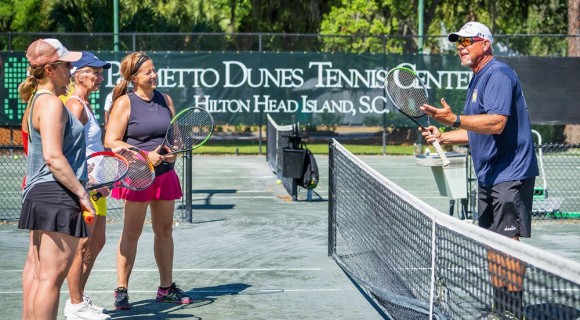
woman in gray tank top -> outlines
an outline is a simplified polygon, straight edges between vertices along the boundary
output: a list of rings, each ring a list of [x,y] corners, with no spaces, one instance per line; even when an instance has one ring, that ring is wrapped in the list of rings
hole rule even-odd
[[[57,318],[60,289],[71,266],[80,238],[88,237],[89,233],[81,214],[84,209],[94,215],[94,209],[82,182],[86,181],[84,129],[82,125],[64,106],[58,96],[65,93],[70,80],[71,62],[80,59],[81,52],[69,52],[57,39],[39,39],[31,44],[25,53],[29,63],[29,75],[19,86],[19,92],[22,100],[28,102],[28,122],[29,142],[26,179],[26,184],[23,191],[21,215],[19,221],[19,228],[31,230],[31,256],[27,259],[23,272],[23,318],[48,317],[53,319]],[[36,272],[34,278],[29,275]],[[43,281],[34,280],[42,277]]]
[[[149,159],[155,167],[155,181],[147,190],[135,191],[120,187],[112,189],[112,198],[124,199],[124,226],[117,255],[117,288],[115,292],[115,306],[118,311],[131,308],[128,295],[129,279],[136,256],[138,240],[141,234],[148,206],[151,210],[154,238],[154,253],[160,276],[160,284],[157,290],[156,301],[183,304],[188,304],[193,301],[174,283],[172,278],[174,245],[172,236],[173,216],[175,205],[175,200],[181,198],[182,194],[179,180],[173,168],[177,156],[173,155],[162,156],[158,152],[163,142],[166,130],[175,112],[172,100],[169,96],[157,91],[157,74],[153,62],[145,53],[138,52],[127,55],[121,62],[120,75],[122,79],[113,92],[113,104],[108,122],[105,138],[105,147],[137,147],[147,152]],[[127,93],[128,83],[132,83],[134,90]]]

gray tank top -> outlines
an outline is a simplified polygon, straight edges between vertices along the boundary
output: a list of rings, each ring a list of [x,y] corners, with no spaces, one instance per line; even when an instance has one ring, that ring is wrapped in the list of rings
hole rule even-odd
[[[26,185],[23,191],[22,200],[23,202],[28,193],[34,185],[46,182],[57,181],[46,164],[44,159],[42,145],[42,138],[39,131],[32,126],[32,117],[33,111],[37,97],[43,94],[52,94],[48,92],[36,92],[31,103],[28,121],[29,133],[29,144],[26,174]],[[84,126],[63,104],[62,107],[66,110],[68,117],[64,132],[63,141],[63,153],[74,171],[77,178],[82,182],[87,181],[87,169],[85,163],[86,157],[85,155],[86,151],[84,131]]]

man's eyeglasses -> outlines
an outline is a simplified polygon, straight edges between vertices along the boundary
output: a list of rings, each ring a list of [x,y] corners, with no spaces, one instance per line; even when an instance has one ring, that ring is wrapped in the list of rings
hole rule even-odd
[[[459,46],[466,47],[470,46],[474,43],[479,41],[483,41],[485,39],[478,37],[465,37],[467,38],[462,38],[457,40],[456,42],[456,46],[459,47]]]

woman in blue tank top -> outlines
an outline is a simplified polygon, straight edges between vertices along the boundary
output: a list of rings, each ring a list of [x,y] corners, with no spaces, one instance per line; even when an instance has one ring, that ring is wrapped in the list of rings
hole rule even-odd
[[[148,157],[155,167],[155,181],[147,190],[135,191],[120,187],[112,190],[112,197],[125,200],[124,209],[124,226],[117,255],[117,271],[118,283],[115,292],[115,306],[117,310],[130,309],[128,293],[129,279],[135,259],[138,241],[141,234],[148,206],[151,210],[153,230],[155,235],[154,251],[160,277],[160,283],[155,301],[188,304],[193,301],[174,283],[172,278],[174,245],[172,231],[175,200],[181,198],[182,192],[179,180],[174,170],[175,155],[160,155],[159,151],[163,142],[166,130],[175,112],[172,100],[169,96],[156,90],[158,77],[153,61],[143,52],[136,52],[128,55],[121,61],[120,71],[121,81],[113,90],[113,105],[110,111],[105,138],[105,147],[136,147],[148,152]],[[127,91],[130,82],[133,86],[133,91]]]
[[[28,102],[28,153],[26,177],[26,184],[23,191],[21,215],[19,221],[19,228],[31,230],[31,257],[26,262],[23,272],[23,318],[36,318],[45,317],[57,319],[60,289],[71,266],[80,239],[90,235],[81,213],[84,209],[94,215],[94,208],[82,183],[87,179],[85,160],[85,146],[83,126],[64,106],[58,96],[65,93],[70,80],[71,62],[78,60],[81,56],[81,52],[69,52],[57,39],[40,39],[33,42],[26,51],[26,56],[29,62],[29,75],[19,86],[19,92],[22,100]]]

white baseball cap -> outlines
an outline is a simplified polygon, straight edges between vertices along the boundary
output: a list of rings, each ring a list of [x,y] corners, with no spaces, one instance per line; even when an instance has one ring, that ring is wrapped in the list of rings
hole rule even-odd
[[[493,43],[493,37],[489,29],[484,24],[477,22],[472,21],[465,24],[458,32],[452,33],[448,35],[448,40],[451,42],[456,42],[459,37],[478,37],[489,41]]]

